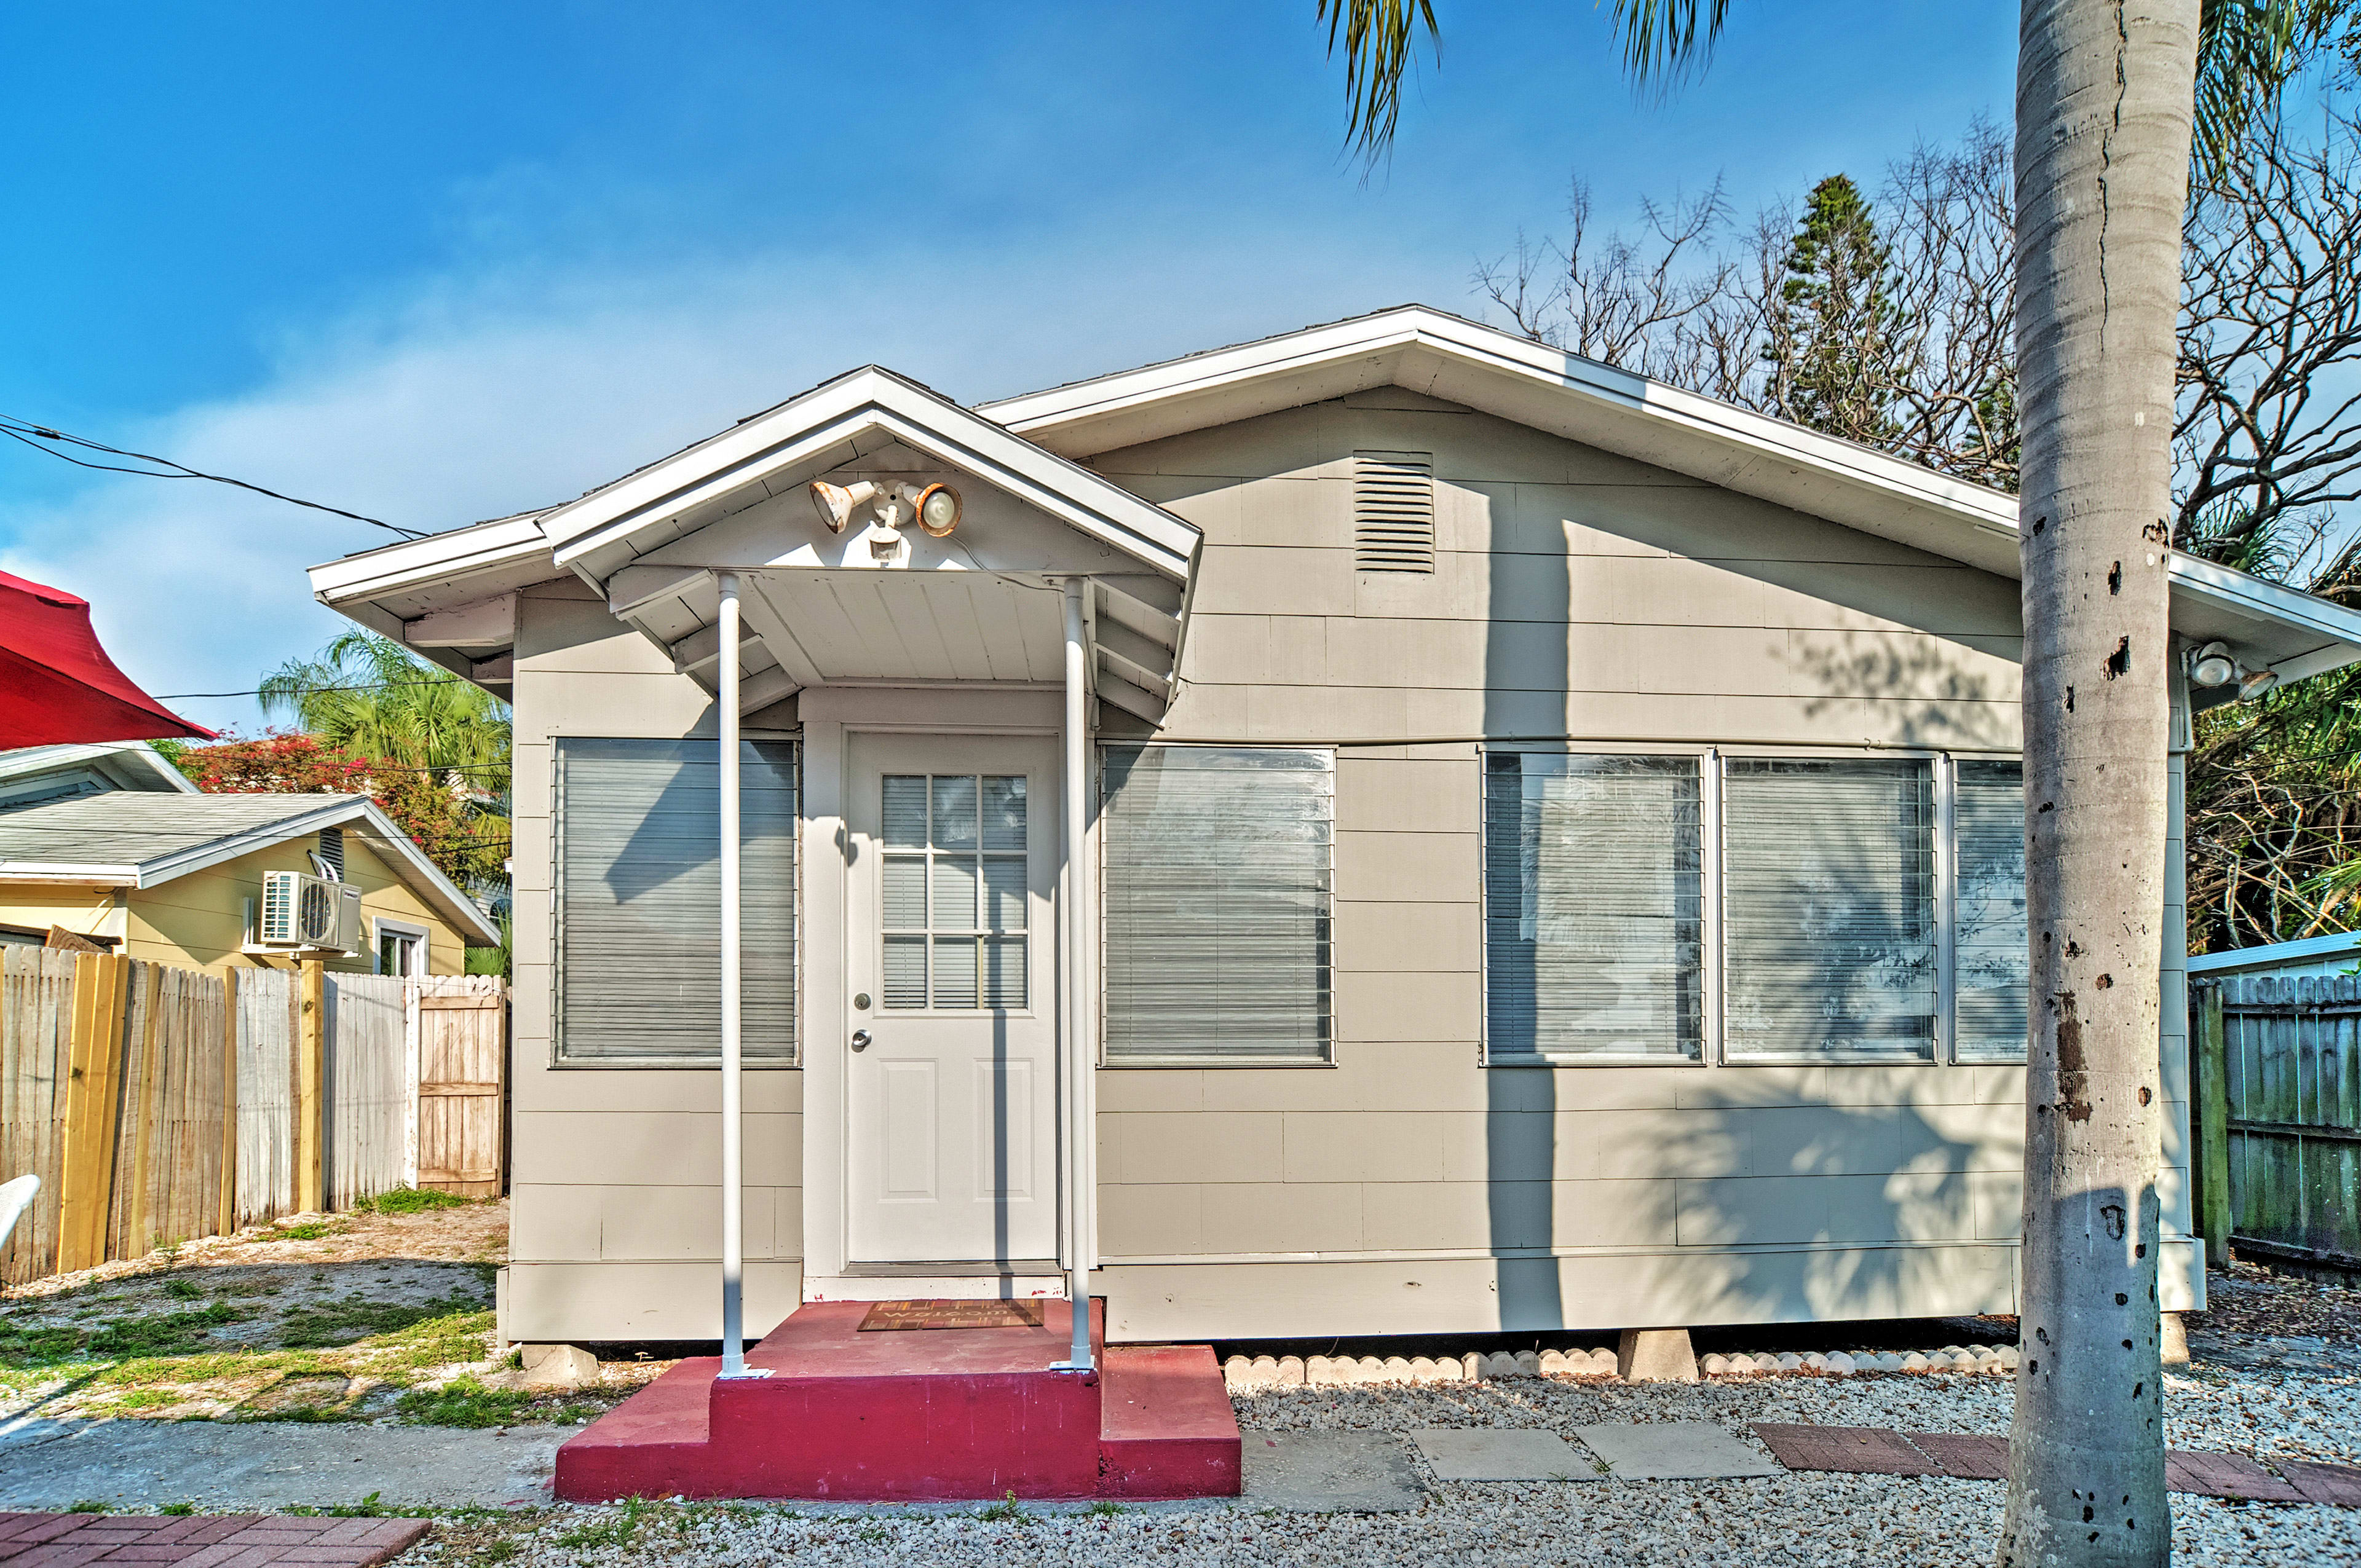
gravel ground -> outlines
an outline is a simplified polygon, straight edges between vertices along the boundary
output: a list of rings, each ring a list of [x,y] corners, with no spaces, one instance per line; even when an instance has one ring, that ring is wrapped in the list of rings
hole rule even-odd
[[[554,1568],[666,1561],[681,1568],[763,1563],[894,1563],[1421,1564],[1654,1563],[1985,1566],[2002,1518],[2002,1485],[1942,1479],[1798,1474],[1751,1481],[1453,1485],[1425,1477],[1432,1497],[1422,1510],[1388,1516],[1278,1514],[1235,1503],[1137,1506],[1114,1513],[1029,1504],[1019,1519],[980,1518],[983,1510],[667,1505],[575,1509],[447,1523],[404,1562]],[[1402,1431],[1427,1426],[1571,1427],[1593,1421],[1709,1420],[1740,1432],[1756,1420],[2000,1433],[2008,1428],[2013,1384],[2003,1377],[1938,1375],[1757,1378],[1679,1387],[1525,1379],[1469,1387],[1293,1389],[1237,1398],[1238,1420],[1246,1429]],[[2361,1379],[2202,1367],[2167,1377],[2168,1433],[2174,1445],[2361,1464]],[[2177,1562],[2208,1565],[2348,1564],[2361,1560],[2361,1511],[2173,1497]]]

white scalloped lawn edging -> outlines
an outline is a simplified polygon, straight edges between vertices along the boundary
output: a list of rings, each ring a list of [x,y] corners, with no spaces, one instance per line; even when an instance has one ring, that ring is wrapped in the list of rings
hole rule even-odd
[[[1613,1378],[1618,1373],[1616,1352],[1604,1347],[1588,1350],[1466,1353],[1455,1357],[1230,1356],[1223,1365],[1229,1393],[1250,1394],[1292,1387],[1470,1383],[1522,1377]],[[2013,1376],[2019,1359],[2015,1346],[1946,1346],[1935,1351],[1709,1354],[1700,1359],[1698,1371],[1709,1377],[1730,1377],[1794,1375],[1844,1376],[1861,1373],[1958,1373],[1992,1376]]]

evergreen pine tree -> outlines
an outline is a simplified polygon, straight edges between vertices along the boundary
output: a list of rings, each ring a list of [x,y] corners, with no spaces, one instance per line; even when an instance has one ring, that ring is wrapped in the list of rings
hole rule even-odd
[[[1889,250],[1880,237],[1868,203],[1850,178],[1840,174],[1823,179],[1812,191],[1785,258],[1785,275],[1764,356],[1771,364],[1777,401],[1787,417],[1812,429],[1873,444],[1887,433],[1884,363],[1891,351],[1894,312],[1885,289]]]

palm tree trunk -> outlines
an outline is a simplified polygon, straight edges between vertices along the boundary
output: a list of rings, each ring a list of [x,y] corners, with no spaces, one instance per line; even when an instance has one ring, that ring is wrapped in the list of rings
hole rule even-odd
[[[2031,973],[2020,1365],[2001,1564],[2164,1564],[2170,1553],[2160,1413],[2158,1277],[2159,1131],[2158,981],[2166,837],[2169,648],[2166,552],[2180,225],[2186,193],[2201,0],[2023,0],[2016,125],[2020,294],[2016,323],[2023,423],[2024,707]]]

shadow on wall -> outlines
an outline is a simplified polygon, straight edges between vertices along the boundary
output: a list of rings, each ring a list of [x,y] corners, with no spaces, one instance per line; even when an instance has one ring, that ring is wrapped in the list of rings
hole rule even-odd
[[[1945,641],[1933,638],[1899,639],[1850,632],[1822,632],[1790,640],[1789,662],[1807,690],[1805,712],[1815,718],[1848,700],[1879,700],[1892,707],[1907,704],[1891,734],[1894,743],[1937,748],[2012,748],[2018,744],[2015,714],[2019,693],[2015,683],[1962,666]]]
[[[2018,1198],[2015,1108],[1907,1102],[1930,1091],[1971,1101],[1978,1079],[1970,1069],[1872,1064],[1650,1069],[1497,1066],[1486,1069],[1488,1226],[1503,1331],[1873,1317],[2004,1309],[2013,1293],[2003,1243],[2015,1234]],[[1730,977],[1730,1025],[1765,1036],[1815,1032],[1814,1018],[1859,1047],[1906,1053],[1920,1030],[1932,1048],[1934,930],[1911,928],[1909,910],[1932,905],[1894,880],[1891,848],[1810,832],[1813,853],[1787,872],[1766,861],[1754,972]],[[1901,689],[1925,699],[1931,730],[1948,702],[1991,700],[1982,677],[1950,664],[1938,643],[1898,654],[1863,648],[1829,647],[1816,677],[1830,699]],[[1566,687],[1565,641],[1519,637],[1497,620],[1487,627],[1487,733],[1519,733],[1510,694]],[[1582,556],[1496,552],[1488,564],[1494,602],[1516,602],[1521,619],[1565,618]],[[1560,1249],[1631,1249],[1625,1256],[1561,1270]],[[1497,970],[1494,984],[1521,974],[1532,983],[1532,965]]]

